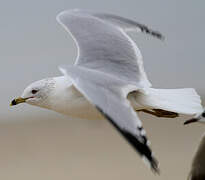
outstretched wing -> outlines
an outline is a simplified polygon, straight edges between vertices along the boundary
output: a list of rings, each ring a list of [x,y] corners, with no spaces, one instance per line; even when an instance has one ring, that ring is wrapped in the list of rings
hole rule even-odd
[[[126,92],[127,87],[127,83],[119,79],[102,72],[78,66],[70,66],[72,67],[59,68],[64,75],[70,77],[75,87],[86,97],[88,101],[96,107],[109,121],[127,140],[135,149],[143,157],[148,160],[151,167],[154,172],[158,172],[158,164],[154,157],[153,157],[151,149],[149,148],[147,139],[145,135],[145,131],[142,126],[142,124],[137,115],[132,108],[129,102],[126,97],[128,92]],[[138,87],[132,87],[135,91]]]
[[[131,20],[126,19],[118,16],[108,14],[92,13],[86,11],[78,10],[69,10],[61,13],[57,16],[57,21],[70,33],[74,40],[77,46],[78,50],[78,56],[75,65],[80,65],[92,69],[96,69],[114,76],[133,84],[137,84],[143,87],[147,87],[151,86],[150,82],[149,82],[145,73],[143,65],[142,56],[138,48],[134,42],[126,33],[127,30],[135,28],[140,31],[147,33],[159,38],[163,36],[159,33],[151,30],[145,26],[137,23]]]
[[[161,40],[163,40],[165,39],[163,35],[160,32],[156,31],[153,30],[148,27],[147,26],[134,21],[133,20],[118,16],[113,14],[99,13],[93,13],[91,14],[99,18],[104,20],[105,21],[114,25],[126,32],[128,32],[132,31],[145,33],[152,36],[157,38]]]

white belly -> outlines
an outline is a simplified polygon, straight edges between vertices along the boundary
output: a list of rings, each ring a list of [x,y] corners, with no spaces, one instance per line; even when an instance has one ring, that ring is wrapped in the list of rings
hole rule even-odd
[[[50,109],[54,110],[55,111],[69,116],[70,117],[78,118],[83,119],[102,119],[104,118],[101,114],[95,107],[95,106],[88,102],[88,101],[74,86],[70,86],[66,91],[67,91],[66,93],[62,92],[61,95],[56,97],[55,100],[51,100],[53,101],[53,105]],[[64,94],[67,96],[62,97],[62,94]]]
[[[71,86],[67,88],[62,90],[59,94],[60,95],[55,95],[52,100],[52,107],[48,108],[55,111],[69,116],[70,117],[78,118],[83,119],[104,119],[103,115],[97,110],[95,106],[90,103],[89,102],[72,84]],[[130,93],[128,96],[128,100],[129,100],[132,106],[135,110],[144,108],[144,107],[136,102],[136,99],[134,93]]]
[[[65,110],[67,111],[64,111],[64,115],[65,114],[72,117],[83,119],[102,119],[104,118],[98,110],[91,104],[82,96],[80,97],[78,97],[71,102],[70,103],[70,107]]]

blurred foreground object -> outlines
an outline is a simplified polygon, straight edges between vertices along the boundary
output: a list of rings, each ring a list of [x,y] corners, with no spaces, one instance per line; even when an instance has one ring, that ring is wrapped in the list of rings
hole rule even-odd
[[[191,169],[189,175],[188,180],[205,180],[205,133],[202,138],[196,153],[193,159]]]

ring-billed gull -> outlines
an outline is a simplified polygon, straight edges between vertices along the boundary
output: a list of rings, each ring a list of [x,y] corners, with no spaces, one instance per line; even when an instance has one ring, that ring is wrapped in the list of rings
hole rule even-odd
[[[26,88],[21,97],[13,100],[11,105],[15,105],[23,102],[49,109],[74,117],[93,119],[105,117],[127,140],[149,164],[151,168],[154,172],[158,172],[158,163],[149,147],[145,132],[136,111],[141,111],[161,117],[177,117],[179,113],[192,115],[202,111],[200,99],[194,89],[157,89],[151,88],[151,84],[147,78],[144,68],[141,54],[137,46],[127,33],[130,31],[142,32],[153,36],[160,39],[164,39],[161,34],[148,28],[148,27],[125,18],[110,14],[88,12],[83,10],[68,10],[61,13],[57,16],[57,20],[70,34],[76,43],[78,51],[78,56],[73,66],[62,66],[59,68],[64,76],[45,79],[33,83]]]

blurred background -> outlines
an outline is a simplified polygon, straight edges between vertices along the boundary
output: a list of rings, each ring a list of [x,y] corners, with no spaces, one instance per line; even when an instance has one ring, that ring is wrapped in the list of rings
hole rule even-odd
[[[0,56],[0,80],[1,84],[0,121],[0,179],[9,180],[13,179],[18,180],[54,180],[58,179],[63,180],[72,179],[77,180],[112,179],[140,179],[146,180],[150,179],[167,180],[172,179],[179,180],[186,179],[191,165],[191,161],[199,141],[205,130],[205,126],[200,124],[184,127],[182,122],[188,117],[183,117],[175,119],[160,119],[147,115],[140,114],[147,132],[153,150],[160,163],[161,171],[161,176],[154,176],[144,164],[141,159],[120,135],[112,128],[108,122],[99,120],[93,121],[76,119],[72,119],[50,111],[27,105],[21,105],[10,108],[8,103],[15,97],[20,96],[24,88],[33,81],[47,77],[60,76],[57,66],[61,64],[72,64],[76,56],[76,48],[72,39],[55,20],[55,16],[64,9],[81,8],[101,12],[106,12],[120,15],[135,20],[161,32],[166,38],[165,43],[142,34],[136,34],[135,38],[144,58],[144,65],[149,78],[155,88],[173,88],[194,87],[201,96],[205,97],[204,75],[205,61],[204,47],[205,17],[205,1],[197,1],[176,0],[168,1],[160,0],[150,1],[146,0],[142,1],[134,0],[125,1],[119,0],[105,0],[101,1],[91,0],[60,0],[56,1],[42,0],[30,1],[26,0],[10,1],[1,1],[0,12],[0,47],[1,51]]]

